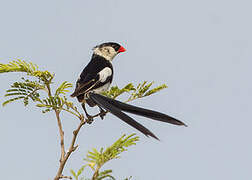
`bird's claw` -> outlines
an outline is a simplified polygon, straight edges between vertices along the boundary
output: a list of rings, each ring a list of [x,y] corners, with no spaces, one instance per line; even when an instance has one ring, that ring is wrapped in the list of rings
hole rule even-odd
[[[105,114],[104,112],[100,114],[100,118],[103,120],[106,114],[106,112]]]
[[[100,115],[99,115],[102,120],[103,120],[106,114],[107,113],[103,110],[101,110],[100,113]]]
[[[88,115],[87,114],[87,118],[86,122],[89,124],[91,124],[94,120],[92,116]]]

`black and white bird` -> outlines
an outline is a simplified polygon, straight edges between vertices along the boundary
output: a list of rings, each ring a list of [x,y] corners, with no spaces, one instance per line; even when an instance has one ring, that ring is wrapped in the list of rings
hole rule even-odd
[[[113,77],[113,70],[112,61],[116,55],[127,50],[119,44],[112,42],[107,42],[94,47],[93,50],[93,54],[91,60],[82,72],[78,80],[77,81],[75,90],[71,96],[72,97],[76,97],[81,104],[88,118],[92,118],[87,112],[85,106],[86,102],[91,108],[97,105],[100,108],[101,114],[106,112],[102,109],[104,109],[108,111],[125,122],[138,130],[147,136],[150,136],[156,139],[158,139],[153,133],[142,125],[123,112],[126,112],[146,117],[151,119],[173,124],[186,126],[184,123],[172,117],[162,113],[138,107],[121,102],[101,95],[101,93],[108,90],[112,81]],[[103,120],[103,115],[100,116]]]

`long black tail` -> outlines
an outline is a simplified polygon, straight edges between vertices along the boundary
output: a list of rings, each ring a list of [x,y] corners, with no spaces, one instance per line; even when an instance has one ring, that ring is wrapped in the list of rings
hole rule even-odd
[[[162,113],[138,107],[121,102],[101,95],[93,93],[90,93],[90,98],[94,101],[99,105],[109,111],[113,114],[127,123],[137,129],[143,133],[147,136],[149,135],[157,139],[159,139],[157,137],[146,128],[127,115],[120,111],[130,112],[128,113],[130,113],[143,116],[149,118],[160,121],[173,124],[176,125],[180,125],[187,126],[184,123],[174,118]]]
[[[159,140],[153,133],[142,125],[126,114],[124,113],[118,108],[102,98],[103,96],[94,93],[90,93],[90,98],[100,106],[113,114],[125,122],[138,130],[147,136],[150,136],[158,140]]]
[[[187,125],[180,121],[172,117],[162,113],[155,111],[146,109],[131,105],[115,100],[98,94],[94,94],[94,96],[95,96],[106,101],[110,104],[114,106],[115,106],[122,111],[123,111],[138,115],[153,119],[154,120],[156,120],[172,124],[176,125],[180,125],[187,126]]]

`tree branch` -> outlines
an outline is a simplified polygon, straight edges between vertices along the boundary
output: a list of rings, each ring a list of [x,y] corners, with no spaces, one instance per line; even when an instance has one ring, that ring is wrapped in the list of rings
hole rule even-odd
[[[72,177],[70,176],[63,176],[63,175],[59,178],[62,179],[68,179],[72,180]]]
[[[62,178],[64,178],[67,176],[63,176],[62,173],[66,163],[68,159],[72,152],[74,152],[78,147],[78,145],[75,145],[76,139],[79,132],[81,128],[86,122],[86,121],[83,116],[79,116],[80,122],[77,128],[73,131],[73,135],[72,139],[71,144],[66,154],[64,151],[64,155],[63,157],[61,153],[61,156],[60,165],[57,173],[54,179],[54,180],[58,180]],[[60,125],[59,128],[60,130]],[[60,124],[61,126],[61,123]],[[62,149],[62,146],[61,147]]]
[[[60,139],[61,151],[61,155],[60,162],[62,162],[64,160],[65,154],[64,138],[64,132],[63,130],[61,121],[59,116],[60,112],[57,110],[55,110],[55,112],[56,116],[59,129]]]
[[[97,166],[94,174],[93,175],[91,180],[96,180],[99,174],[99,171],[101,167],[99,166]]]
[[[66,97],[62,97],[63,94],[69,90],[65,89],[72,87],[72,84],[65,81],[56,89],[54,96],[52,96],[52,91],[51,86],[54,74],[47,71],[40,71],[37,65],[23,61],[19,60],[15,60],[7,64],[0,63],[0,73],[15,72],[25,72],[29,76],[33,77],[38,78],[38,81],[31,81],[28,79],[21,78],[25,82],[15,82],[7,92],[6,96],[10,97],[10,96],[14,97],[4,102],[3,105],[18,100],[24,100],[24,105],[27,105],[29,97],[35,102],[41,102],[36,106],[42,108],[47,108],[43,112],[48,112],[52,110],[55,112],[57,123],[59,129],[60,139],[60,147],[61,151],[59,168],[55,177],[54,180],[58,180],[63,178],[72,179],[72,176],[64,176],[62,173],[64,169],[66,163],[71,154],[78,148],[78,145],[75,145],[78,133],[83,125],[88,122],[92,122],[93,118],[99,117],[103,118],[108,112],[108,111],[101,112],[91,117],[90,119],[84,118],[83,114],[78,111],[76,106],[74,106],[72,102],[68,101]],[[112,87],[109,91],[103,94],[114,99],[120,95],[126,92],[131,95],[126,102],[128,102],[140,98],[148,96],[161,90],[162,89],[167,87],[166,85],[162,85],[150,90],[149,89],[153,82],[149,83],[145,80],[143,83],[139,83],[136,87],[131,83],[127,85],[121,89],[116,86]],[[60,116],[62,110],[66,111],[77,117],[80,121],[78,126],[73,132],[72,140],[69,148],[66,153],[64,138],[64,133]],[[45,90],[48,96],[43,99],[40,99],[39,92],[37,95],[37,90]],[[99,165],[96,169],[92,179],[96,179],[99,175],[99,171],[102,165]]]

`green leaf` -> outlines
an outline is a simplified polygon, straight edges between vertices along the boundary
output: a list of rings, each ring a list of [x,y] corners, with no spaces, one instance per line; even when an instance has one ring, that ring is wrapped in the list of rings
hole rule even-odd
[[[9,64],[4,64],[0,63],[0,73],[13,72],[24,72],[31,73],[37,70],[38,68],[35,64],[31,63],[28,63],[19,59],[9,62]]]
[[[8,104],[17,100],[25,98],[25,96],[21,96],[13,98],[12,98],[4,102],[3,103],[2,105],[4,106]]]
[[[47,71],[42,71],[38,70],[38,66],[37,65],[30,62],[23,61],[19,59],[11,61],[7,64],[0,63],[0,73],[15,72],[24,72],[28,74],[26,75],[37,77],[43,81],[45,82],[49,82],[53,79],[54,75],[51,73]]]
[[[155,83],[153,82],[147,83],[149,82],[145,81],[143,82],[138,84],[136,87],[131,83],[128,84],[121,89],[117,86],[112,86],[109,91],[103,93],[103,95],[104,95],[111,98],[115,99],[119,96],[125,93],[131,94],[130,95],[130,96],[126,101],[126,102],[133,101],[133,100],[148,96],[157,92],[167,87],[164,83],[163,85],[157,87],[150,90],[150,87]]]
[[[72,86],[72,84],[67,82],[68,81],[64,81],[57,89],[55,93],[55,96],[57,96],[61,94],[65,94],[65,93],[70,91],[66,89],[69,88],[73,87]]]
[[[12,97],[10,101],[8,99],[4,104],[4,105],[8,103],[12,102],[19,99],[23,99],[24,104],[25,106],[28,105],[29,99],[30,99],[35,102],[36,101],[40,101],[39,94],[37,91],[42,89],[45,87],[36,82],[37,81],[32,81],[22,78],[23,82],[16,82],[11,85],[10,89],[7,90],[5,96],[6,97]],[[22,98],[15,99],[15,97],[18,97],[20,96],[24,97]]]
[[[111,175],[112,171],[113,170],[105,170],[101,172],[100,172],[97,178],[97,180],[102,180],[106,178],[108,178],[112,180],[117,180]]]
[[[118,155],[123,152],[127,150],[127,146],[128,147],[132,145],[135,145],[138,140],[139,140],[139,137],[135,136],[135,134],[133,134],[131,135],[126,137],[126,135],[124,135],[120,138],[112,145],[104,150],[97,151],[96,149],[93,149],[93,151],[89,151],[87,155],[86,156],[85,160],[89,162],[94,162],[98,165],[96,166],[101,166],[110,160],[115,159],[119,157]]]
[[[48,109],[50,108],[43,110],[42,109],[42,113],[46,113],[52,111],[52,109]]]
[[[152,89],[145,93],[145,96],[148,96],[157,92],[161,91],[161,90],[166,88],[169,87],[165,84],[163,84],[157,87]]]

